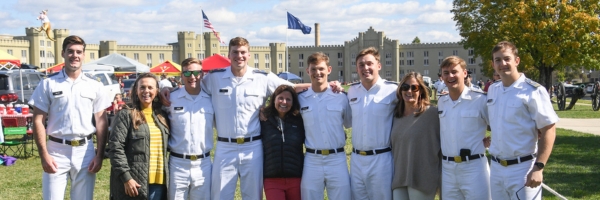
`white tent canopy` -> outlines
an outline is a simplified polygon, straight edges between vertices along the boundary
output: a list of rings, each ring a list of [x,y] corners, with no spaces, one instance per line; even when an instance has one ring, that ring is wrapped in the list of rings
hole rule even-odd
[[[117,53],[112,54],[108,55],[91,62],[83,65],[82,67],[85,71],[86,68],[93,68],[92,66],[104,65],[109,66],[113,66],[115,69],[115,71],[119,71],[140,72],[149,72],[151,68],[134,60],[121,55]]]

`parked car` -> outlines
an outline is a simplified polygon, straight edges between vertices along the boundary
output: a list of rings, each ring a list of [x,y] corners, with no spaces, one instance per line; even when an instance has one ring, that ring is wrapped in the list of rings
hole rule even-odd
[[[6,104],[7,103],[15,103],[19,104],[24,103],[28,103],[35,89],[43,78],[42,79],[42,74],[32,69],[19,69],[15,70],[0,70],[0,103]]]
[[[585,88],[586,92],[586,93],[591,94],[593,93],[594,82],[589,82],[591,83],[587,83]]]
[[[121,89],[117,79],[114,73],[107,72],[101,71],[84,71],[85,74],[93,78],[94,78],[100,82],[104,85],[105,93],[112,99],[116,96],[114,95],[121,93]]]
[[[131,88],[133,84],[134,84],[136,79],[123,79],[122,81],[124,85],[123,89],[123,93],[125,94],[129,94],[129,95],[126,96],[130,96],[130,95]]]

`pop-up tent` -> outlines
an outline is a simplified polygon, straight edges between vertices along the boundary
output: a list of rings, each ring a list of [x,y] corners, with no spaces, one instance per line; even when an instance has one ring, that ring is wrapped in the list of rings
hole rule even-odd
[[[206,72],[211,70],[223,68],[227,67],[231,65],[231,63],[229,59],[222,56],[218,54],[215,54],[215,55],[208,57],[203,60],[202,61],[202,70]]]
[[[9,70],[12,69],[16,69],[20,68],[21,63],[20,60],[11,55],[6,52],[2,51],[0,51],[0,69],[5,69]]]
[[[100,58],[99,59],[83,65],[82,68],[85,69],[87,65],[89,69],[89,66],[103,65],[114,66],[116,71],[136,72],[140,73],[145,72],[149,72],[149,67],[134,60],[130,58],[128,58],[117,53],[114,53]]]
[[[151,68],[150,67],[150,71],[151,73],[160,74],[166,74],[174,76],[179,75],[181,72],[181,66],[176,63],[174,63],[169,60],[166,61]]]

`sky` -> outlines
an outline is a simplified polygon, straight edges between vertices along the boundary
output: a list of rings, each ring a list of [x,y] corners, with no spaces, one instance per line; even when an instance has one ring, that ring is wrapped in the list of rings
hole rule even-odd
[[[306,0],[168,0],[79,0],[75,1],[55,0],[1,0],[0,5],[0,35],[25,36],[25,27],[39,27],[42,23],[36,19],[42,10],[48,9],[48,16],[54,29],[69,29],[71,35],[79,35],[90,44],[96,44],[104,40],[115,40],[120,45],[163,45],[177,41],[177,31],[208,32],[203,26],[202,9],[225,42],[234,37],[240,36],[248,39],[252,46],[265,46],[271,43],[287,42],[289,46],[303,46],[314,45],[314,24],[320,23],[321,45],[340,45],[357,37],[359,32],[365,32],[371,27],[377,31],[383,31],[388,38],[409,44],[415,37],[419,37],[422,43],[443,42],[457,42],[461,39],[452,18],[452,0],[446,0]],[[304,35],[300,30],[287,30],[286,11],[297,17],[305,24],[313,28],[311,34]]]

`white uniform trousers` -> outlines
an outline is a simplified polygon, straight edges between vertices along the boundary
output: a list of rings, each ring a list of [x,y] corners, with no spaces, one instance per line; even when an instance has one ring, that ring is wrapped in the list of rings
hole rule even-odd
[[[243,200],[262,200],[263,188],[263,153],[261,140],[257,140],[247,143],[241,144],[217,141],[212,173],[212,199],[217,200],[232,200],[234,198],[238,177],[240,178],[240,189]]]
[[[190,199],[197,200],[211,200],[211,174],[212,165],[210,157],[199,159],[194,161],[186,159],[170,156],[169,161],[169,200],[186,200]]]
[[[49,154],[54,160],[58,166],[56,173],[50,174],[43,171],[42,181],[43,199],[48,200],[63,200],[68,180],[71,179],[71,184],[70,195],[71,199],[92,200],[95,183],[96,174],[88,171],[88,167],[95,156],[94,143],[90,140],[86,141],[86,143],[81,146],[72,146],[47,140],[47,150]]]
[[[346,158],[346,154],[343,152],[326,155],[316,154],[306,152],[301,185],[301,196],[303,200],[313,200],[324,199],[324,189],[327,188],[328,199],[343,200],[351,200],[351,193],[350,180]]]
[[[517,190],[519,199],[524,200],[540,200],[542,196],[542,187],[540,186],[534,188],[526,187],[522,188],[525,185],[528,172],[533,168],[534,159],[517,164],[510,165],[505,167],[495,161],[491,161],[490,184],[491,185],[492,199],[505,200],[517,200]]]
[[[393,160],[391,152],[387,152],[380,154],[363,156],[352,152],[351,159],[350,177],[351,183],[352,195],[354,200],[392,200],[392,192],[393,164],[392,160]]]
[[[411,187],[399,187],[401,188],[396,188],[392,190],[393,196],[393,200],[434,200],[435,198],[436,193],[426,194],[428,193],[423,193],[422,191],[415,189]]]
[[[442,185],[441,189],[442,195],[442,199],[457,200],[482,200],[491,199],[490,182],[490,169],[486,157],[459,163],[452,161],[442,160]]]

